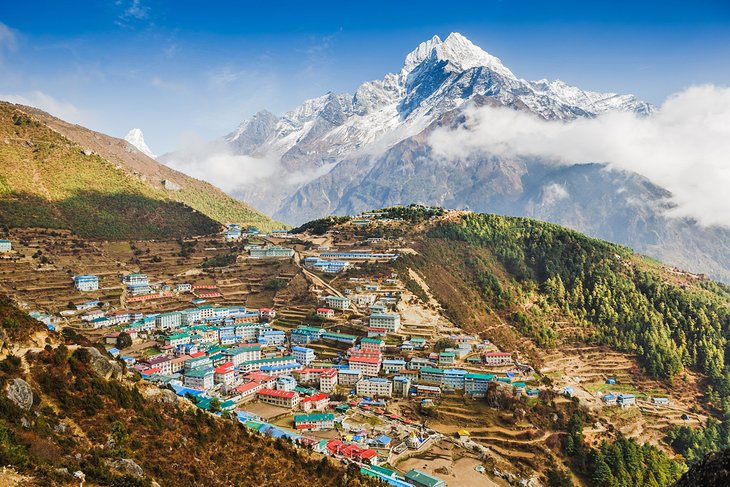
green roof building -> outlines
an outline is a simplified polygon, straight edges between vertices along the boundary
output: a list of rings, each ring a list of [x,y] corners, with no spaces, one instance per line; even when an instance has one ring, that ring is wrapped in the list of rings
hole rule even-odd
[[[408,472],[404,476],[406,480],[411,482],[414,486],[419,487],[446,487],[446,482],[436,477],[417,469],[413,469]]]

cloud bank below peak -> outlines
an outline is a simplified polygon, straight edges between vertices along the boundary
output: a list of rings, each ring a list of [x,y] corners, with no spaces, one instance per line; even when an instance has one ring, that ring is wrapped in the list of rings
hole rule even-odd
[[[730,184],[730,87],[703,85],[692,87],[670,96],[653,115],[645,116],[624,112],[611,112],[592,119],[579,119],[567,122],[546,121],[530,113],[504,108],[486,107],[471,107],[465,110],[466,123],[456,128],[446,127],[437,129],[430,135],[429,142],[435,156],[447,160],[464,160],[486,154],[507,157],[532,157],[567,165],[590,162],[606,163],[609,168],[636,172],[672,192],[676,207],[670,211],[669,216],[693,218],[703,225],[730,227],[730,198],[726,195]]]

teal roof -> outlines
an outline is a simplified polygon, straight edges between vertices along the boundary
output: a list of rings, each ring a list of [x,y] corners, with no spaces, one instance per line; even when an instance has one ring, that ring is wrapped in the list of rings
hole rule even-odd
[[[168,336],[167,339],[170,340],[178,339],[187,337],[191,336],[187,333],[177,333]]]
[[[487,380],[487,381],[491,380],[496,376],[493,374],[487,374],[471,373],[467,373],[465,377],[466,379],[483,380]]]
[[[444,370],[439,368],[428,367],[424,367],[420,369],[421,374],[422,373],[440,374],[444,374]]]
[[[366,337],[361,339],[361,343],[384,343],[383,340],[374,338],[368,338]]]
[[[315,414],[305,414],[295,415],[294,418],[295,423],[298,422],[321,421],[333,421],[335,417],[334,418],[334,414],[328,413]]]
[[[422,485],[428,487],[436,487],[440,486],[445,485],[444,481],[436,477],[430,475],[420,470],[416,469],[413,469],[405,474],[405,478],[412,481],[416,482],[418,485]]]
[[[248,351],[261,351],[261,347],[259,346],[253,346],[249,347],[237,347],[229,349],[227,349],[224,353],[227,355],[235,355],[247,352]]]
[[[251,365],[262,364],[275,363],[285,361],[294,361],[294,358],[290,356],[285,357],[271,358],[267,358],[249,361],[243,363]]]
[[[293,331],[309,332],[312,333],[317,333],[324,332],[324,330],[320,328],[311,327],[305,326],[299,326],[298,328]]]
[[[186,376],[190,377],[199,378],[203,378],[214,373],[214,370],[211,368],[204,368],[200,367],[202,368],[195,368],[189,371],[186,375]]]
[[[326,335],[330,337],[337,337],[350,340],[356,340],[357,336],[339,333],[331,332],[327,332],[323,335]]]

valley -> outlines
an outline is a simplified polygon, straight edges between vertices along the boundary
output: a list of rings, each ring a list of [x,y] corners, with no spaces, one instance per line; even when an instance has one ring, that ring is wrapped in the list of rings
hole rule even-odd
[[[567,472],[578,485],[589,481],[565,453],[566,438],[578,434],[588,450],[622,438],[653,445],[670,459],[675,455],[666,435],[677,427],[698,428],[717,414],[705,403],[705,377],[688,369],[671,381],[651,377],[639,355],[592,342],[593,327],[559,305],[550,304],[544,291],[514,277],[518,268],[500,265],[500,250],[452,241],[444,246],[447,229],[466,228],[470,213],[413,208],[385,210],[302,233],[266,233],[253,230],[173,240],[102,241],[79,237],[64,230],[14,229],[5,237],[13,243],[12,251],[0,254],[0,290],[69,340],[82,340],[126,363],[125,382],[134,378],[148,390],[159,387],[177,392],[181,403],[238,419],[249,428],[314,447],[315,452],[373,469],[364,473],[389,482],[416,469],[454,485],[509,485],[521,479],[534,486],[556,472]],[[270,386],[286,396],[288,388],[278,383],[281,376],[296,378],[299,401],[322,394],[330,404],[316,408],[335,418],[335,426],[306,432],[293,427],[298,408],[269,402],[263,394]],[[343,369],[353,370],[372,342],[380,342],[378,369],[391,389],[402,379],[410,385],[405,392],[365,392],[369,373],[356,382],[345,382]],[[197,392],[187,368],[176,369],[192,358],[211,356],[217,375],[235,354],[259,357],[231,368],[231,378]],[[460,373],[482,382],[480,392],[469,392],[445,377],[434,382],[423,374]],[[161,325],[161,319],[185,317],[195,310],[227,313],[227,318],[210,317],[187,325]],[[339,441],[376,452],[367,465],[331,445]],[[695,286],[697,277],[653,264],[652,272],[665,273],[681,284]],[[82,292],[74,288],[72,276],[96,275],[99,289]],[[150,289],[141,294],[122,281],[137,275],[145,275]],[[398,316],[395,331],[381,331],[371,320]],[[2,353],[4,357],[40,349],[7,343]],[[339,385],[327,386],[317,377],[329,370],[340,372]],[[302,348],[314,358],[288,368],[292,356]],[[503,352],[511,358],[502,365],[488,364]],[[614,404],[622,394],[632,402],[623,407]],[[133,337],[129,344],[119,344],[120,332]],[[254,257],[254,252],[281,253],[274,257]],[[579,432],[571,429],[576,417],[584,423]],[[378,436],[386,435],[390,444],[377,446]],[[348,308],[326,309],[344,299]],[[235,329],[236,336],[224,339],[223,330]],[[223,407],[211,410],[211,398]],[[638,255],[630,260],[644,266]],[[352,442],[353,434],[366,439]]]

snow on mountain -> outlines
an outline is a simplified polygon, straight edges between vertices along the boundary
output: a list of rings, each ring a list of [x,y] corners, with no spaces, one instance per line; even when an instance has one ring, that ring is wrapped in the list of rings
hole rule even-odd
[[[437,35],[422,43],[406,56],[402,68],[396,73],[386,74],[382,79],[365,82],[352,94],[329,93],[306,101],[280,117],[263,110],[241,124],[224,138],[234,154],[257,157],[268,163],[272,160],[280,162],[285,178],[277,177],[278,192],[273,196],[263,189],[266,185],[242,188],[238,194],[265,211],[275,212],[286,198],[299,188],[347,159],[368,157],[383,153],[400,142],[416,135],[446,113],[459,108],[478,97],[486,97],[503,106],[526,109],[547,120],[569,120],[581,117],[594,117],[611,110],[624,110],[648,114],[653,108],[630,95],[585,91],[559,81],[549,82],[545,80],[531,82],[518,78],[496,57],[481,49],[459,33],[452,33],[443,40]]]
[[[651,104],[637,100],[634,95],[621,95],[614,93],[602,93],[583,90],[577,87],[568,85],[559,79],[551,82],[546,79],[531,82],[532,87],[539,92],[560,100],[569,105],[579,106],[590,113],[598,114],[613,110],[630,111],[642,114],[649,114],[655,109]]]
[[[444,41],[436,36],[422,43],[406,57],[402,69],[396,74],[387,74],[383,79],[363,83],[353,95],[331,93],[309,100],[278,119],[264,110],[243,123],[226,138],[240,154],[273,154],[284,159],[300,161],[303,155],[316,160],[314,165],[322,165],[324,160],[338,159],[379,140],[387,147],[415,134],[446,111],[456,108],[479,94],[495,98],[507,106],[525,106],[546,119],[571,119],[583,116],[592,117],[613,109],[649,113],[653,108],[630,95],[586,91],[567,85],[561,81],[548,82],[544,80],[532,82],[517,78],[498,58],[486,52],[458,33],[451,33]]]
[[[137,128],[132,128],[124,138],[128,142],[141,152],[148,156],[152,158],[157,158],[152,152],[145,142],[143,133],[141,129]]]

